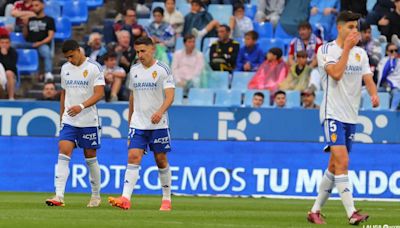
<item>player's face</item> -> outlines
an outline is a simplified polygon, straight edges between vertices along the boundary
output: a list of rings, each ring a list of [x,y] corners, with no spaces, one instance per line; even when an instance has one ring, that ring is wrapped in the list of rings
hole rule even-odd
[[[350,22],[340,23],[339,22],[338,28],[338,32],[340,37],[344,40],[345,40],[348,35],[353,32],[357,32],[358,30],[358,22],[356,21],[348,21]]]
[[[80,50],[81,49],[75,49],[77,50],[72,50],[65,53],[64,52],[64,56],[67,60],[67,61],[76,66],[79,66],[80,64],[80,62],[82,58],[82,54]]]
[[[253,102],[253,107],[258,108],[262,106],[264,102],[264,98],[260,96],[253,96],[252,104]]]
[[[137,54],[139,60],[142,64],[146,66],[150,66],[152,64],[154,57],[153,58],[155,50],[153,45],[146,45],[142,44],[140,45],[135,45],[135,50]]]
[[[282,94],[278,94],[277,96],[276,94],[274,101],[275,99],[275,103],[277,107],[284,107],[286,103],[286,96]]]

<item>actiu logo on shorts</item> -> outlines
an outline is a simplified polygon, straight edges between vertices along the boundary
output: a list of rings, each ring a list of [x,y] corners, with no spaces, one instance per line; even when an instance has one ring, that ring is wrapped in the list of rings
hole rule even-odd
[[[97,139],[97,133],[93,133],[89,134],[86,134],[81,137],[84,139],[86,139],[92,141]]]
[[[156,143],[165,144],[169,143],[169,137],[162,137],[164,138],[159,138],[155,139],[153,143]]]

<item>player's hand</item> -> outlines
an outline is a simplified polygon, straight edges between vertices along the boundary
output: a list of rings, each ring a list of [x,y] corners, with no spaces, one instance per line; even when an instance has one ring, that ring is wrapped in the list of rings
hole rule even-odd
[[[371,101],[372,105],[374,108],[378,107],[380,103],[379,98],[380,97],[376,95],[372,95],[371,97]]]
[[[358,44],[360,39],[360,35],[359,32],[353,31],[355,32],[351,32],[346,38],[344,44],[344,49],[350,50],[352,48]]]
[[[160,121],[162,117],[163,113],[159,111],[157,111],[157,112],[153,114],[151,118],[151,122],[154,124],[158,124]]]
[[[68,109],[67,112],[69,116],[73,117],[80,113],[82,110],[82,108],[78,105],[74,106],[73,106]]]

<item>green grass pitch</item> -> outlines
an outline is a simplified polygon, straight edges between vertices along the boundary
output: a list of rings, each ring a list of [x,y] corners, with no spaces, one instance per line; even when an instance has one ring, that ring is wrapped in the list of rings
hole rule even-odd
[[[110,207],[106,201],[108,195],[102,194],[103,204],[98,208],[85,208],[89,198],[89,194],[66,194],[66,207],[48,207],[44,202],[46,198],[50,197],[52,193],[18,193],[0,192],[0,228],[11,227],[15,228],[24,227],[83,227],[87,228],[110,227],[242,227],[316,227],[306,221],[306,214],[312,205],[313,200],[272,199],[199,197],[189,197],[177,196],[173,197],[173,212],[162,212],[158,211],[161,202],[160,196],[150,196],[134,195],[132,209],[125,211]],[[357,201],[356,206],[369,213],[371,219],[359,226],[368,225],[400,225],[400,207],[398,202],[377,202]],[[339,200],[329,201],[324,209],[328,225],[323,227],[348,227],[343,206]]]

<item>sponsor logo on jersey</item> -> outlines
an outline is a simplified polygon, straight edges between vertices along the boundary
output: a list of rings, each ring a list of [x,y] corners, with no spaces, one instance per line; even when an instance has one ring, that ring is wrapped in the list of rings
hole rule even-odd
[[[361,60],[361,56],[357,53],[356,52],[355,57],[356,61],[360,62]]]
[[[331,140],[334,144],[337,140],[337,134],[336,133],[332,133],[331,136]]]
[[[83,73],[84,78],[86,78],[88,75],[88,70],[86,68]]]
[[[153,71],[152,76],[154,80],[157,76],[157,71]]]
[[[362,66],[358,65],[347,65],[346,70],[346,72],[344,73],[349,74],[361,74],[362,70]]]
[[[134,82],[133,85],[136,90],[148,90],[155,89],[157,87],[157,83],[155,82]]]
[[[168,144],[169,142],[169,137],[167,136],[168,137],[164,137],[155,139],[153,143]]]
[[[66,86],[71,87],[85,87],[89,86],[89,81],[81,80],[67,80],[65,81],[66,85]]]

